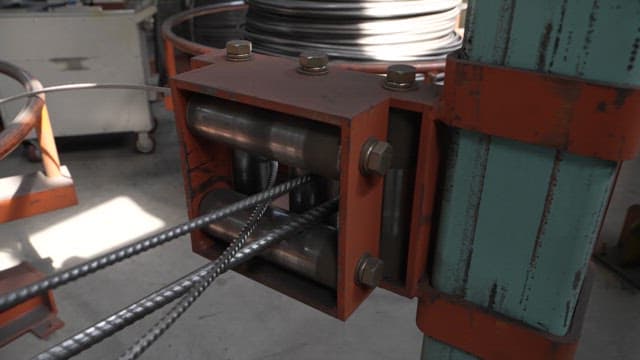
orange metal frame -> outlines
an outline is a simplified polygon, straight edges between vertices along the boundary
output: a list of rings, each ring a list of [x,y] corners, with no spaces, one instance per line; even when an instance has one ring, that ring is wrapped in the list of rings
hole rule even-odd
[[[525,360],[552,359],[572,359],[576,350],[587,308],[589,295],[592,285],[593,271],[589,271],[568,334],[564,336],[555,336],[466,301],[460,298],[444,294],[425,284],[418,306],[417,323],[421,331],[430,337],[474,355],[482,359],[501,360],[521,359]]]
[[[199,203],[203,195],[216,186],[229,186],[231,182],[229,149],[220,144],[211,144],[194,138],[186,128],[185,107],[188,97],[193,93],[202,93],[260,108],[301,117],[339,127],[341,131],[340,221],[338,243],[338,283],[336,293],[322,295],[322,302],[312,296],[320,292],[298,287],[278,276],[269,279],[256,278],[268,285],[341,319],[346,319],[372,291],[355,284],[355,273],[360,257],[367,253],[377,256],[382,196],[382,178],[361,176],[359,168],[360,149],[369,137],[386,139],[389,99],[381,92],[368,90],[360,79],[369,75],[352,72],[334,72],[322,77],[308,77],[297,73],[295,63],[281,58],[255,55],[252,61],[241,63],[228,62],[221,56],[214,65],[178,75],[172,79],[176,119],[183,146],[183,167],[190,218],[198,215]],[[194,234],[193,245],[195,251],[211,257],[212,245],[210,239],[200,234]],[[356,94],[350,98],[338,95],[330,99],[325,95],[335,93],[345,93]],[[273,86],[284,82],[287,86]]]
[[[640,113],[640,89],[623,87],[580,79],[502,67],[493,66],[461,60],[454,54],[448,58],[442,120],[452,126],[529,143],[551,147],[585,156],[617,161],[634,159],[640,151],[640,122],[636,119]],[[513,88],[522,88],[522,92],[514,92]],[[501,119],[511,119],[508,123]]]
[[[435,212],[434,208],[436,199],[438,174],[441,154],[437,123],[438,103],[440,96],[440,87],[429,85],[422,86],[415,91],[407,92],[394,92],[383,89],[381,85],[381,79],[376,76],[362,77],[363,86],[381,93],[390,100],[390,107],[410,111],[421,114],[420,135],[413,200],[408,250],[406,256],[407,263],[406,276],[403,282],[399,283],[383,281],[382,287],[406,297],[412,298],[418,296],[420,284],[425,276],[427,260],[427,251],[432,233]],[[218,64],[224,61],[225,50],[216,49],[207,54],[193,57],[189,66],[193,69],[198,69],[206,66]],[[268,56],[256,55],[258,59],[270,58]]]
[[[3,312],[0,312],[0,347],[8,343],[23,334],[30,331],[40,338],[46,339],[52,333],[63,326],[65,324],[56,317],[57,311],[57,307],[52,293],[50,291],[44,294],[33,297]],[[42,279],[44,275],[28,264],[23,263],[15,267],[0,272],[0,293],[7,293],[14,290]]]
[[[0,223],[7,222],[75,205],[77,204],[77,197],[72,179],[61,166],[51,126],[48,109],[44,103],[37,110],[39,114],[35,121],[35,128],[42,155],[44,174],[38,173],[22,176],[0,179]],[[16,190],[16,182],[19,184]]]
[[[543,146],[547,146],[585,156],[595,157],[618,162],[635,157],[640,150],[640,126],[636,118],[640,110],[640,89],[618,87],[571,78],[475,63],[461,60],[455,54],[448,56],[446,82],[439,119],[448,125]],[[417,318],[418,327],[428,336],[481,358],[492,359],[564,359],[573,358],[579,337],[592,282],[586,278],[570,330],[566,336],[554,336],[454,296],[447,295],[431,287],[426,278],[420,296]],[[514,84],[526,90],[526,94],[513,93]],[[498,119],[518,119],[507,123]]]

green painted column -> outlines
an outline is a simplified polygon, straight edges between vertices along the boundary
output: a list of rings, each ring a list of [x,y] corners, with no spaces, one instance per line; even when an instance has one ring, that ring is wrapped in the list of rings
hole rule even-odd
[[[462,296],[468,300],[556,335],[565,335],[570,324],[616,168],[615,162],[582,157],[542,147],[453,128],[446,177],[432,277],[433,286],[445,292]],[[470,0],[463,53],[468,59],[489,64],[533,70],[619,84],[640,86],[640,1],[616,0],[481,0]],[[472,356],[425,337],[422,359],[468,359]],[[525,97],[528,90],[513,88]]]

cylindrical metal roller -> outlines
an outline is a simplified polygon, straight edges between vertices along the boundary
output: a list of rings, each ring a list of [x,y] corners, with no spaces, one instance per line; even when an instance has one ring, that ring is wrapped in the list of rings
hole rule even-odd
[[[406,261],[409,248],[409,242],[414,186],[415,171],[419,142],[420,125],[421,114],[397,109],[392,109],[390,113],[388,139],[393,147],[393,155],[391,167],[385,177],[384,188],[380,247],[380,256],[384,263],[384,271],[385,279],[389,281],[403,282],[405,278],[407,265]]]
[[[235,149],[233,152],[233,186],[236,191],[246,195],[251,195],[257,193],[266,189],[269,177],[270,165],[270,160],[260,157],[254,156],[244,151]]]
[[[261,257],[288,270],[331,288],[335,289],[337,281],[337,232],[334,228],[324,225],[318,224],[297,235],[295,239],[283,241],[262,253]],[[232,241],[241,230],[250,215],[250,211],[243,211],[207,226],[204,230],[210,236],[225,241]],[[283,210],[271,207],[263,217],[260,223],[248,240],[247,245],[291,220],[290,215]],[[200,209],[201,213],[205,213],[209,211],[243,199],[243,195],[231,190],[222,189],[213,191],[203,199]]]
[[[216,98],[196,95],[189,100],[187,121],[190,128],[197,136],[227,144],[255,155],[277,160],[289,166],[305,169],[312,173],[335,179],[339,179],[340,137],[339,128],[309,120]]]

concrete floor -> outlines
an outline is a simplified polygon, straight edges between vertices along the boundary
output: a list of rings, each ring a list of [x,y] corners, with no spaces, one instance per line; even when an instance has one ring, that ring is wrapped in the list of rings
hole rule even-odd
[[[231,359],[235,360],[282,359],[419,359],[422,336],[415,324],[416,301],[405,299],[383,290],[376,290],[366,303],[346,322],[336,320],[234,273],[227,273],[217,280],[208,291],[145,355],[147,359]],[[68,165],[76,183],[80,204],[72,208],[0,226],[0,268],[9,267],[21,260],[29,261],[49,273],[68,267],[159,229],[186,220],[186,214],[175,133],[170,115],[157,105],[155,111],[160,121],[157,133],[157,152],[151,156],[132,153],[132,143],[118,139],[102,144],[90,139],[79,146],[68,146],[62,153],[63,164]],[[45,342],[29,334],[0,349],[0,359],[25,359],[119,309],[203,264],[205,260],[192,253],[188,239],[184,237],[108,269],[62,287],[55,291],[61,317],[67,325]],[[640,328],[640,296],[606,270],[599,268],[577,359],[640,359],[640,343],[635,335]],[[603,235],[608,242],[616,240],[627,205],[640,202],[640,188],[632,180],[640,174],[640,163],[636,162],[624,168]],[[79,356],[88,359],[111,359],[118,355],[164,312],[160,311]],[[27,162],[17,153],[0,163],[0,177],[33,171],[39,167]]]

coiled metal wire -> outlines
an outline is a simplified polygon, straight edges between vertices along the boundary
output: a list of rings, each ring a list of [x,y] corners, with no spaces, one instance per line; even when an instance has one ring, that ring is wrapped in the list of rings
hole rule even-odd
[[[250,196],[243,200],[194,219],[190,221],[110,252],[97,258],[78,265],[56,274],[51,275],[37,282],[0,296],[0,312],[5,310],[27,299],[70,282],[131,257],[153,248],[228,216],[234,213],[279,196],[290,191],[294,188],[309,182],[311,178],[307,175],[289,181],[257,194]]]
[[[397,0],[393,1],[381,0],[358,1],[280,0],[248,0],[249,8],[246,19],[246,36],[253,44],[257,51],[290,56],[296,56],[303,50],[318,50],[326,53],[333,59],[364,61],[425,61],[441,59],[448,53],[461,47],[462,41],[461,36],[454,31],[460,12],[461,0]]]
[[[167,286],[149,295],[87,328],[71,336],[33,358],[39,360],[56,360],[67,359],[80,353],[139,320],[187,293],[194,285],[202,280],[216,264],[209,263]],[[336,212],[339,202],[337,198],[299,215],[292,215],[292,220],[246,246],[239,251],[224,270],[236,267],[262,252],[267,248],[301,231],[307,227],[318,222],[329,215]]]
[[[229,263],[242,248],[251,234],[255,229],[269,206],[269,202],[265,201],[257,206],[251,214],[247,222],[243,227],[240,233],[236,238],[213,263],[213,267],[206,273],[202,280],[196,283],[182,299],[164,316],[155,324],[124,353],[120,357],[121,360],[133,360],[139,357],[177,321],[186,311],[204,292],[223,271],[227,268]],[[271,161],[271,172],[267,184],[267,188],[271,188],[275,183],[277,175],[278,163],[275,161]]]

